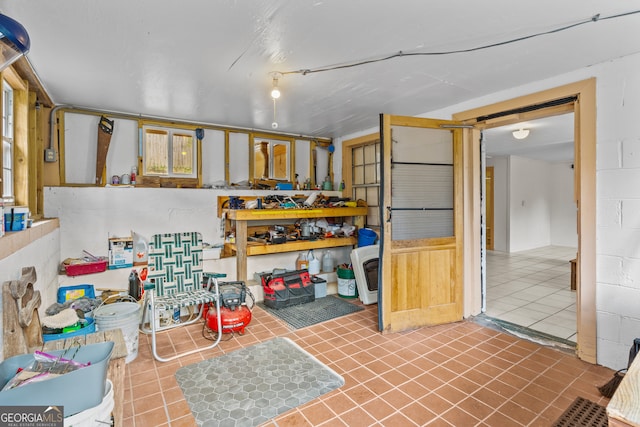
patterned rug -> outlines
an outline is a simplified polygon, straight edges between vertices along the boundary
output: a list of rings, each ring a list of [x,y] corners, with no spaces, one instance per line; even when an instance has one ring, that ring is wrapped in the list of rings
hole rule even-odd
[[[273,309],[266,306],[262,303],[258,303],[258,306],[274,316],[281,319],[294,329],[299,329],[365,309],[363,307],[352,303],[342,298],[333,295],[329,295],[323,298],[319,298],[312,302],[278,309]]]
[[[268,341],[234,351],[228,354],[183,367],[176,372],[176,378],[199,426],[208,427],[228,426],[245,427],[256,426],[265,422],[274,417],[344,385],[344,379],[339,375],[287,338],[278,337]]]
[[[562,415],[557,419],[553,425],[553,427],[604,427],[608,426],[608,418],[606,412],[606,408],[596,403],[578,396]]]

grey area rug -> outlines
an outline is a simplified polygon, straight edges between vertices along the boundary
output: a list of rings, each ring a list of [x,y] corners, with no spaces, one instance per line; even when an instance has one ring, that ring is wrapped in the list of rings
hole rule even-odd
[[[175,376],[182,391],[199,426],[207,427],[222,426],[256,426],[265,422],[274,417],[344,385],[344,379],[339,375],[287,338],[278,337],[271,340],[235,351],[228,354],[183,367],[177,370]]]
[[[331,295],[321,298],[319,298],[312,302],[278,309],[273,309],[266,306],[261,302],[257,305],[269,313],[281,319],[294,329],[299,329],[359,311],[364,310],[364,308],[339,297]]]

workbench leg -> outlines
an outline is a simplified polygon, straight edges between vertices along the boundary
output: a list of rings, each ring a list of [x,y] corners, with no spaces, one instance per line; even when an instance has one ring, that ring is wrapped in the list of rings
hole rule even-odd
[[[110,380],[112,382],[114,394],[114,405],[113,414],[115,427],[123,427],[123,410],[124,398],[125,382],[124,384],[125,376],[125,358],[117,358],[115,359],[111,359],[108,367],[107,376]]]
[[[236,221],[236,265],[237,269],[236,276],[236,280],[241,281],[247,281],[247,240],[248,236],[247,225],[247,221]]]

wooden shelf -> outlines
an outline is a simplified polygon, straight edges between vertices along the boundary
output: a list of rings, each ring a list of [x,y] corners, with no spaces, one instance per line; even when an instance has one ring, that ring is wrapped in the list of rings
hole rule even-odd
[[[236,243],[225,243],[225,256],[236,256],[236,280],[247,280],[247,257],[251,256],[282,253],[334,247],[353,246],[357,244],[357,239],[353,237],[339,237],[314,240],[303,240],[278,244],[267,244],[248,242],[248,233],[249,225],[254,221],[260,221],[275,224],[284,220],[292,220],[316,218],[345,217],[352,218],[353,224],[357,229],[364,226],[368,208],[364,207],[347,207],[296,209],[243,209],[237,210],[223,209],[227,223],[224,228],[235,225]]]
[[[338,207],[336,208],[285,209],[244,209],[236,210],[226,209],[223,211],[227,214],[227,218],[231,220],[252,221],[282,219],[299,219],[325,217],[341,217],[360,216],[367,215],[367,207]]]
[[[293,242],[289,242],[282,244],[253,244],[249,243],[246,248],[246,252],[247,256],[271,254],[298,251],[345,246],[351,246],[357,244],[357,239],[354,237],[341,237],[337,238],[332,238],[313,240],[315,241],[304,240]],[[227,243],[225,246],[235,252],[237,251],[236,244]]]

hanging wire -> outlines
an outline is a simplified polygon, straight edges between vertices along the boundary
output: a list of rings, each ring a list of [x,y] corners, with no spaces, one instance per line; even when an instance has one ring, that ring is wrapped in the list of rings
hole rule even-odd
[[[273,98],[273,118],[272,127],[273,129],[277,129],[278,125],[276,118],[276,98]]]
[[[615,19],[640,13],[640,9],[604,17],[599,14],[594,15],[590,18],[578,22],[553,29],[503,41],[485,45],[470,48],[446,51],[428,52],[412,52],[408,53],[401,51],[381,57],[330,66],[325,66],[313,69],[304,69],[281,72],[276,72],[282,75],[291,74],[300,74],[305,75],[309,74],[355,67],[389,60],[402,57],[417,56],[439,56],[473,52],[510,44],[546,35],[562,32],[583,25],[603,20]],[[274,105],[274,116],[275,114],[275,103]]]

